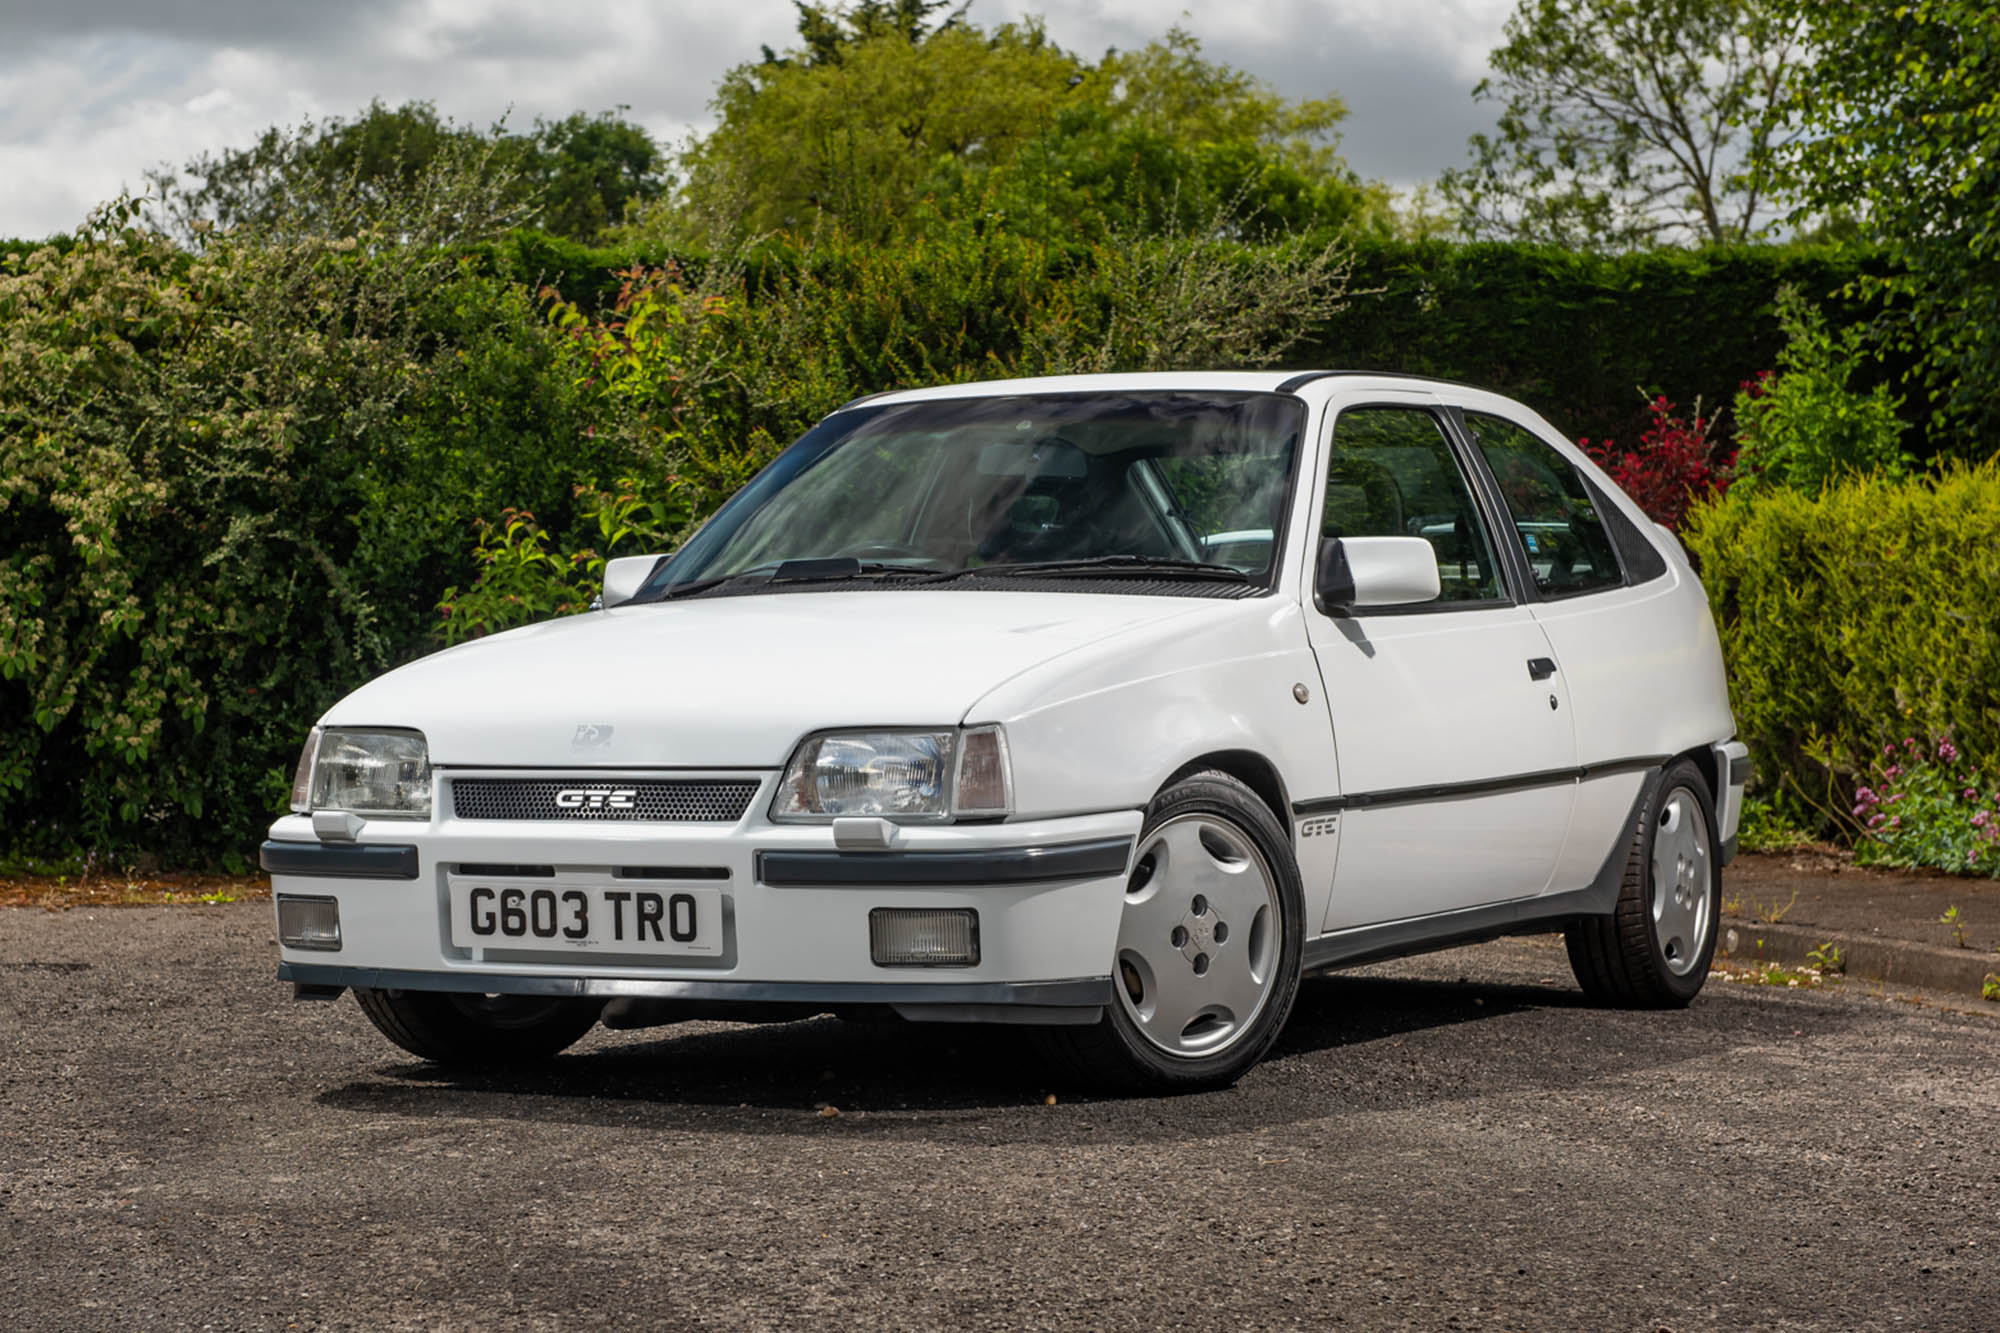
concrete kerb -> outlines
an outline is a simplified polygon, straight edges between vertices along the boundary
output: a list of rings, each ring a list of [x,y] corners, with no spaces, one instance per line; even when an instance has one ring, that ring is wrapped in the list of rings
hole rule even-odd
[[[1987,975],[2000,974],[2000,955],[1968,949],[1958,949],[1814,928],[1725,917],[1721,922],[1717,950],[1717,962],[1737,965],[1769,963],[1800,967],[1813,965],[1812,953],[1829,945],[1839,948],[1843,964],[1841,975],[1852,980],[1876,981],[1908,988],[1946,991],[1979,997]]]

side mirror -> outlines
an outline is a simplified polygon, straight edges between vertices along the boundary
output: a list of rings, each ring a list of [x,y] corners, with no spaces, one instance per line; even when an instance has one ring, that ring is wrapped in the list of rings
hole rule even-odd
[[[1370,607],[1403,605],[1433,601],[1442,594],[1436,555],[1431,543],[1422,537],[1361,536],[1321,539],[1316,566],[1315,603],[1325,614],[1338,615]]]
[[[650,554],[610,559],[605,565],[602,592],[598,601],[599,606],[609,608],[629,601],[645,584],[657,568],[672,557],[663,555]]]

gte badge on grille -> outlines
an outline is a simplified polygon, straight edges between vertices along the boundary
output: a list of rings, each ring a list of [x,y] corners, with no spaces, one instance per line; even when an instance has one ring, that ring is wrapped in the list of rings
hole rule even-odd
[[[593,811],[630,811],[636,809],[638,792],[634,788],[592,789],[559,789],[554,796],[555,805],[562,810]]]

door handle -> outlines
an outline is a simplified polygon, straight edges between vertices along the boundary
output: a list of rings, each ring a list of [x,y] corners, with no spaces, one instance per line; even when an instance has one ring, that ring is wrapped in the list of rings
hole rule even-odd
[[[1557,670],[1556,664],[1552,659],[1544,657],[1528,659],[1527,666],[1531,681],[1542,681],[1555,674]]]

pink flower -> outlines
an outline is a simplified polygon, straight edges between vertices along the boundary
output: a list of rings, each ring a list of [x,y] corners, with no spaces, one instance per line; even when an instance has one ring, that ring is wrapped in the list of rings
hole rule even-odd
[[[1967,787],[1961,793],[1962,799],[1971,800],[1976,799],[1977,794],[1975,788]]]
[[[1903,771],[1900,766],[1891,765],[1883,771],[1883,776],[1885,780],[1892,780],[1902,775]]]
[[[1988,822],[1988,817],[1985,811],[1981,811],[1975,813],[1971,818],[1972,825],[1977,828],[1982,828],[1986,826]]]
[[[1940,741],[1937,752],[1940,759],[1948,763],[1956,762],[1959,752],[1949,739]]]
[[[1873,828],[1880,826],[1883,822],[1884,816],[1878,813],[1869,818],[1868,823],[1868,827]]]
[[[1884,745],[1884,752],[1885,756],[1894,755],[1896,748],[1892,742]]]

